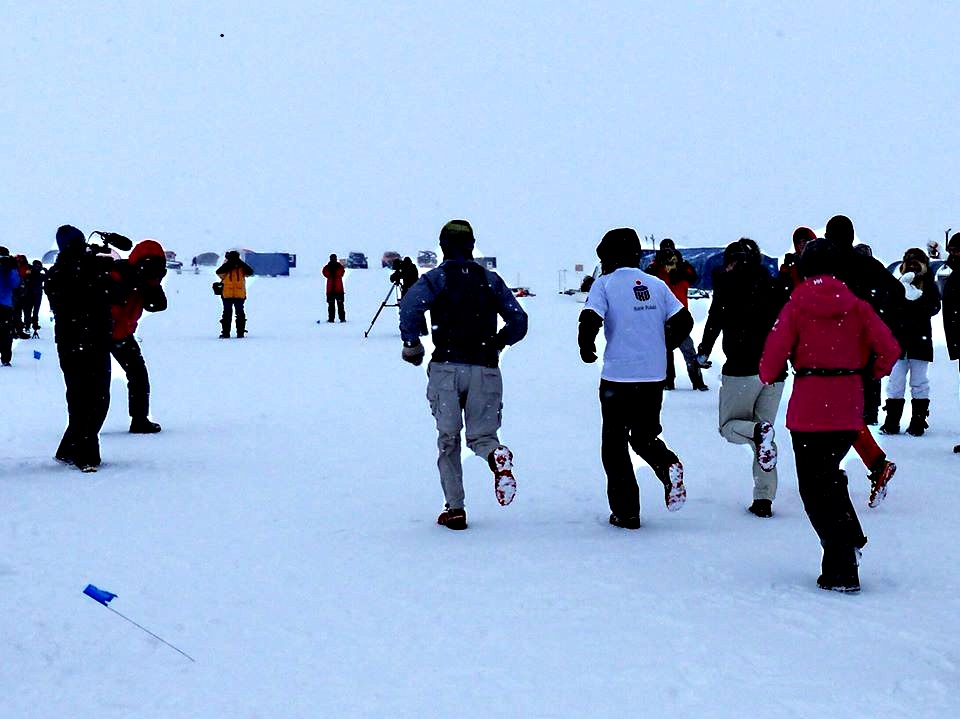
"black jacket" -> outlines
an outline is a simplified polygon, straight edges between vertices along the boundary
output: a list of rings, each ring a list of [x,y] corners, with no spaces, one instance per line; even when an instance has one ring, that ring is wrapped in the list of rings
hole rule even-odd
[[[943,321],[946,338],[948,353],[951,360],[960,360],[960,257],[952,256],[947,261],[947,265],[951,267],[952,272],[946,280],[942,297],[942,303]]]
[[[785,287],[762,267],[738,265],[731,271],[719,271],[714,277],[714,292],[698,354],[709,356],[719,335],[723,334],[722,346],[726,359],[722,369],[724,375],[741,377],[758,375],[760,360],[766,339],[788,297]]]
[[[901,349],[901,357],[929,362],[933,362],[932,319],[941,309],[941,297],[932,273],[928,271],[922,277],[922,296],[914,300],[905,300],[902,318],[902,328],[900,341]]]
[[[865,300],[884,321],[900,344],[904,345],[904,316],[906,300],[903,285],[878,259],[857,253],[851,249],[843,252],[843,259],[835,274],[858,298]]]
[[[80,251],[60,252],[46,279],[45,288],[51,309],[55,317],[55,342],[70,344],[94,344],[102,342],[106,345],[110,342],[112,330],[111,305],[120,296],[119,288],[110,275],[113,263],[112,258],[91,253],[85,247]]]

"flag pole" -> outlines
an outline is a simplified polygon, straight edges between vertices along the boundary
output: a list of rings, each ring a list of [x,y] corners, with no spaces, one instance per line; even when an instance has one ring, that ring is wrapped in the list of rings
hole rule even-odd
[[[178,648],[144,627],[111,607],[104,604],[105,607],[109,610],[153,637],[176,651],[194,663],[195,659]]]

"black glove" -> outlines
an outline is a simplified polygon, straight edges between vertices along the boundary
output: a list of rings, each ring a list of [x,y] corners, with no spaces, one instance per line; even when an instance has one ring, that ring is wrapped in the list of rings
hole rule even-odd
[[[404,341],[401,357],[404,361],[416,366],[420,366],[423,361],[425,353],[423,345],[418,340],[413,342]]]
[[[583,362],[588,363],[593,363],[598,359],[595,344],[588,345],[580,345],[580,356]]]

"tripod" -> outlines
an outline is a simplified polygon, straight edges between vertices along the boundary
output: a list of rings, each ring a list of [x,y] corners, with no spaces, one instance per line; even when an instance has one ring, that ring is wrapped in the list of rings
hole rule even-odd
[[[384,299],[373,318],[369,327],[364,333],[365,338],[368,336],[384,307],[400,307],[399,302],[400,282],[393,282]],[[391,297],[390,296],[396,292],[395,302],[391,304],[387,304]]]

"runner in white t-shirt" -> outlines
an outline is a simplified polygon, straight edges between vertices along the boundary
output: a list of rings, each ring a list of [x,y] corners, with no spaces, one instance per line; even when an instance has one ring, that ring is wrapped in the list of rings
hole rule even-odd
[[[686,497],[681,462],[660,438],[662,427],[660,423],[667,349],[675,349],[693,328],[692,316],[663,281],[638,269],[641,248],[638,234],[632,228],[619,228],[606,233],[597,248],[603,274],[592,286],[585,307],[580,316],[578,340],[582,359],[589,363],[597,360],[595,340],[600,328],[604,327],[606,343],[600,386],[602,425],[601,456],[606,475],[611,525],[632,529],[639,528],[639,489],[629,453],[630,447],[651,467],[664,486],[667,510],[679,510]]]

